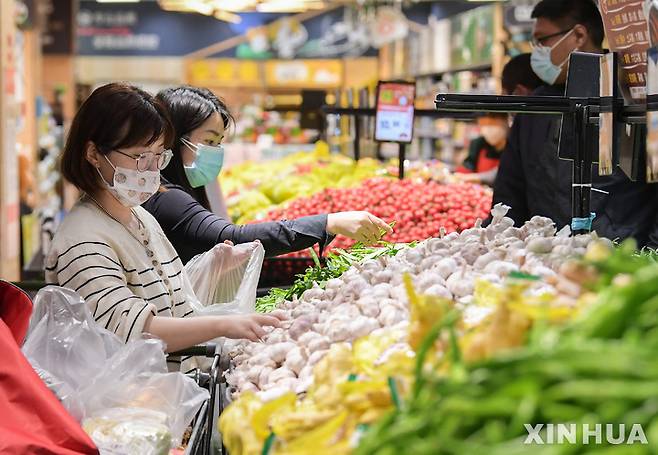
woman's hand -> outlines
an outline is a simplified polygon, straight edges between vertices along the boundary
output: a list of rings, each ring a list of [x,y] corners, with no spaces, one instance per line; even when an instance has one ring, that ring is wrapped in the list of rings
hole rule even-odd
[[[217,264],[221,264],[222,270],[226,272],[236,269],[244,265],[251,257],[253,252],[257,247],[260,242],[256,241],[250,244],[234,246],[233,243],[228,240],[220,244],[218,244],[212,249]]]
[[[247,339],[253,342],[257,342],[268,333],[263,328],[263,326],[280,327],[282,321],[286,319],[281,314],[277,313],[273,315],[259,314],[254,314],[223,317],[220,323],[219,332],[219,336],[235,339]]]
[[[248,339],[255,342],[260,340],[266,333],[262,326],[280,327],[286,316],[281,312],[277,312],[270,315],[256,314],[225,316],[204,316],[184,318],[160,316],[150,316],[145,323],[144,332],[149,333],[163,340],[167,346],[167,352],[174,352],[221,337],[237,339]]]
[[[382,231],[385,233],[391,233],[392,229],[388,224],[379,218],[365,211],[356,211],[352,212],[342,212],[329,214],[327,220],[327,231],[331,234],[338,235],[342,235],[366,244],[375,244],[382,236]]]

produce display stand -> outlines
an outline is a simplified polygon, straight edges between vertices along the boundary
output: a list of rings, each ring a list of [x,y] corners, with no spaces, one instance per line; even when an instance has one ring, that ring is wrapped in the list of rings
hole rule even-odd
[[[571,56],[565,97],[535,96],[496,96],[445,94],[438,94],[435,103],[437,110],[448,112],[500,112],[530,114],[562,114],[561,142],[573,134],[573,150],[560,146],[559,158],[573,160],[572,205],[572,230],[576,235],[591,230],[590,200],[592,188],[592,164],[599,162],[595,155],[598,143],[600,112],[612,112],[614,131],[632,130],[630,140],[612,141],[612,164],[621,168],[632,181],[642,180],[646,161],[646,111],[653,108],[656,103],[645,105],[626,105],[618,93],[608,98],[600,96],[600,55],[575,52]]]
[[[359,120],[363,117],[374,117],[376,114],[376,108],[344,108],[328,105],[322,107],[322,111],[325,115],[352,116],[356,118],[355,124],[353,149],[354,151],[354,159],[358,161],[361,156],[360,150],[361,132],[361,123]],[[474,112],[458,112],[441,111],[430,109],[417,109],[415,112],[415,117],[421,117],[451,119],[463,121],[473,121],[478,115]],[[398,154],[399,164],[398,178],[404,179],[404,164],[406,157],[406,148],[404,144],[399,144],[399,150]]]
[[[598,104],[598,99],[561,97],[529,96],[528,97],[514,96],[439,94],[436,99],[436,106],[438,110],[458,112],[498,112],[532,114],[559,114],[564,116],[566,121],[572,121],[575,136],[573,180],[572,191],[572,216],[574,220],[588,219],[590,215],[591,175],[591,168],[593,161],[591,144],[587,130],[590,123],[590,111],[591,107]],[[586,227],[573,229],[575,233],[583,233],[590,230]]]
[[[269,288],[288,286],[292,284],[296,276],[304,273],[306,269],[314,265],[312,258],[298,257],[274,257],[265,259],[259,283],[259,293],[266,294]],[[353,149],[354,153],[353,158],[358,161],[361,157],[360,143],[362,136],[361,123],[360,119],[364,117],[376,117],[376,108],[342,108],[330,105],[324,105],[321,110],[325,117],[329,115],[349,116],[356,117]],[[472,112],[444,112],[431,109],[416,109],[415,117],[437,118],[452,119],[462,121],[473,121],[479,114]],[[405,174],[406,144],[399,144],[398,156],[399,160],[398,177],[403,180]],[[290,107],[285,107],[286,112],[293,109]],[[298,107],[295,111],[302,111]]]

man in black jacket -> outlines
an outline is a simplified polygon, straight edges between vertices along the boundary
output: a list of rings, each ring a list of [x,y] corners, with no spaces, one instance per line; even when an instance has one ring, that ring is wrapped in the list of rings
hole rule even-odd
[[[573,162],[558,159],[558,146],[561,117],[553,115],[516,115],[506,149],[502,156],[497,178],[494,185],[494,204],[501,202],[512,207],[508,215],[519,225],[536,215],[548,217],[554,220],[558,228],[571,223],[571,199]],[[604,34],[602,22],[597,8],[591,0],[541,0],[533,10],[532,17],[536,19],[533,34],[535,45],[531,61],[533,69],[546,84],[535,91],[533,95],[548,96],[563,96],[569,56],[574,50],[601,53]],[[599,176],[595,164],[592,168],[593,188],[607,192],[592,191],[591,209],[596,215],[592,227],[599,235],[613,239],[635,238],[640,246],[658,246],[658,184],[632,183],[618,166],[612,176]],[[573,147],[568,143],[562,147]]]

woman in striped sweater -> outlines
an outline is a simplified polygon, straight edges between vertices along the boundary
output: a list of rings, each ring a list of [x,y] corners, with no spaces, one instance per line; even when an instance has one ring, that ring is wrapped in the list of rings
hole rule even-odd
[[[258,339],[265,334],[263,326],[279,326],[280,322],[276,317],[261,315],[194,317],[189,301],[195,298],[181,261],[156,220],[139,205],[160,189],[160,172],[171,159],[170,147],[173,131],[162,104],[147,93],[133,86],[113,83],[99,88],[85,101],[73,120],[61,163],[63,176],[83,192],[83,196],[70,212],[58,230],[46,260],[46,278],[48,282],[71,288],[84,298],[97,322],[127,341],[149,333],[163,339],[169,351],[180,350],[218,337]],[[188,371],[186,359],[172,359],[184,371]]]

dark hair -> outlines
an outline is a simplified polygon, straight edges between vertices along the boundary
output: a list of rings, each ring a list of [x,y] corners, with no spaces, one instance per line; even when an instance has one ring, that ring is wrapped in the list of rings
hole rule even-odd
[[[541,0],[533,9],[531,17],[548,19],[564,28],[574,27],[575,25],[580,24],[586,27],[594,45],[601,48],[604,37],[604,30],[602,20],[598,9],[595,3],[591,0]]]
[[[235,123],[234,118],[225,103],[208,89],[189,86],[181,86],[173,88],[164,89],[155,96],[166,106],[174,129],[174,135],[172,148],[173,156],[170,163],[162,172],[163,176],[171,183],[180,185],[202,205],[210,211],[210,204],[204,187],[192,188],[184,172],[181,149],[182,145],[181,139],[199,127],[214,113],[219,113],[226,129]]]
[[[61,159],[61,169],[63,177],[85,193],[92,193],[100,189],[100,176],[92,164],[86,160],[87,143],[92,142],[100,153],[105,155],[114,150],[142,145],[149,146],[163,136],[165,148],[169,148],[174,134],[172,126],[168,119],[165,106],[148,93],[134,86],[121,83],[111,83],[98,88],[84,101],[73,119]]]
[[[544,84],[532,69],[531,64],[531,53],[525,53],[513,57],[503,68],[501,80],[502,88],[506,93],[511,94],[519,84],[533,90]]]

